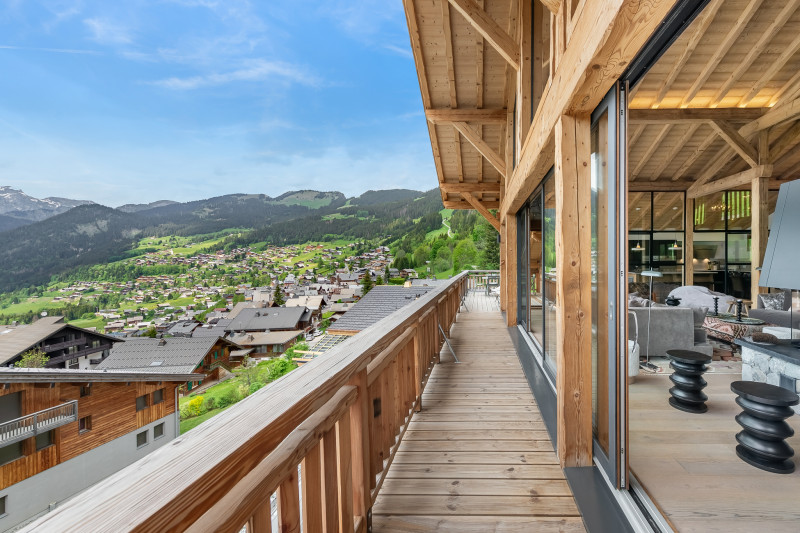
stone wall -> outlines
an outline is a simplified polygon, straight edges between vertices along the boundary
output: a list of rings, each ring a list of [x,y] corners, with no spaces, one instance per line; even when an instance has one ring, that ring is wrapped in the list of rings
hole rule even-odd
[[[742,349],[742,379],[746,381],[766,382],[773,385],[780,386],[780,376],[782,375],[797,380],[796,385],[796,392],[800,393],[800,365],[793,364],[783,360],[743,346]],[[796,413],[800,415],[800,405],[792,407]]]

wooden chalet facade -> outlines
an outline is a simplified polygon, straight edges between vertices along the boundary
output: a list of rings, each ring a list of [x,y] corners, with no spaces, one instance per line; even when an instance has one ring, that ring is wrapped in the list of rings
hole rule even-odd
[[[48,508],[135,461],[179,435],[176,390],[187,378],[181,374],[55,369],[0,369],[0,504],[4,512],[0,519],[0,526],[5,530],[48,510]]]
[[[108,354],[114,343],[120,342],[120,339],[67,324],[62,316],[43,317],[30,325],[17,327],[4,335],[0,347],[0,358],[2,366],[11,366],[20,359],[25,352],[38,348],[49,357],[47,368],[56,368],[87,369],[100,363]]]

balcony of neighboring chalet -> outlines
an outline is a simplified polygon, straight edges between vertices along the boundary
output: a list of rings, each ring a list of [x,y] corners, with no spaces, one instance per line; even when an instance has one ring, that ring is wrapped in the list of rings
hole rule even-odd
[[[584,531],[584,524],[524,374],[499,305],[497,272],[463,273],[444,282],[415,301],[143,459],[103,481],[28,526],[27,531],[247,531],[251,532],[454,531]]]

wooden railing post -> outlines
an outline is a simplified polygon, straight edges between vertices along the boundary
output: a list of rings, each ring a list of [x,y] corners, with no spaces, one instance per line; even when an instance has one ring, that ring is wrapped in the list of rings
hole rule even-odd
[[[354,531],[354,523],[353,510],[354,504],[353,495],[351,441],[351,422],[349,412],[336,423],[337,443],[338,483],[339,515],[339,533],[349,533]]]
[[[298,480],[297,469],[295,468],[280,485],[278,492],[278,499],[279,521],[281,533],[300,533],[300,519],[299,496]]]
[[[304,459],[301,465],[302,487],[302,507],[303,527],[305,531],[323,531],[322,512],[323,508],[322,493],[322,459],[321,455],[322,451],[321,446],[317,445]]]
[[[324,481],[323,514],[323,524],[325,533],[333,533],[338,531],[339,523],[338,484],[337,452],[336,439],[336,431],[333,427],[324,436],[322,441],[323,445],[323,477]]]
[[[427,369],[423,362],[424,356],[422,352],[422,336],[424,332],[422,325],[422,321],[420,318],[415,327],[416,329],[413,340],[414,376],[415,412],[421,412],[422,408],[422,382],[424,374]]]
[[[353,514],[362,519],[363,529],[371,529],[370,518],[371,501],[370,490],[370,435],[369,428],[371,409],[371,402],[368,388],[366,367],[350,380],[349,384],[356,386],[358,393],[358,400],[350,407],[353,493]],[[315,529],[308,529],[309,532]]]

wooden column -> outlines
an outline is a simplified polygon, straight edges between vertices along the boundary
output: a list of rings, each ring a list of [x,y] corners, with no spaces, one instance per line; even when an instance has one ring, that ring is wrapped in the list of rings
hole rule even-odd
[[[556,285],[557,289],[557,415],[558,455],[561,467],[592,466],[592,433],[591,319],[591,207],[590,194],[591,180],[590,117],[561,116],[555,130],[556,263],[557,267]]]
[[[508,274],[507,269],[507,258],[510,251],[509,244],[506,239],[507,238],[506,221],[505,219],[501,219],[500,240],[500,262],[499,266],[500,272],[500,297],[499,299],[501,311],[505,311],[507,307],[506,296],[507,278]]]
[[[693,232],[694,218],[694,200],[687,197],[685,203],[685,212],[684,223],[685,237],[683,246],[684,250],[684,285],[690,286],[694,285],[693,280],[694,275],[693,246],[694,230]]]
[[[534,2],[522,1],[519,4],[519,25],[520,68],[517,73],[517,117],[516,121],[517,127],[516,138],[517,154],[521,153],[526,138],[532,121],[531,113],[532,53],[532,11]]]
[[[761,266],[765,254],[768,236],[768,178],[754,178],[752,182],[751,203],[751,217],[752,221],[751,232],[751,300],[755,303],[758,293],[764,293],[768,289],[759,287],[760,271],[755,269]]]
[[[507,215],[504,219],[504,224],[505,232],[502,238],[506,252],[505,277],[501,276],[501,283],[503,283],[502,291],[505,295],[507,325],[510,327],[516,325],[518,320],[517,314],[518,302],[517,288],[518,290],[517,269],[518,252],[517,247],[517,223],[515,215]]]

